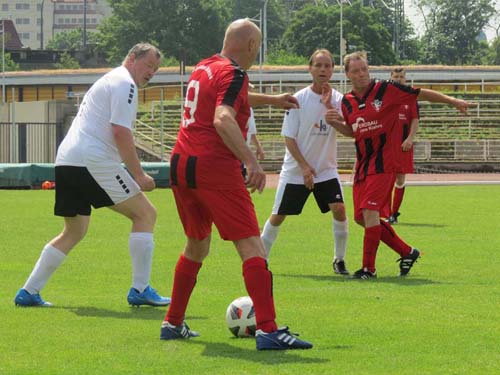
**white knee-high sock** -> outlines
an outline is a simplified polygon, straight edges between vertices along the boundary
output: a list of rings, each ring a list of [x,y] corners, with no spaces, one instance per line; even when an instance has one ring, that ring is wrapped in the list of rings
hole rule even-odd
[[[133,273],[132,287],[141,292],[149,285],[151,274],[152,261],[154,245],[153,233],[145,232],[131,232],[129,239],[129,250],[131,258]]]
[[[348,238],[348,220],[342,221],[338,221],[334,219],[333,220],[334,247],[334,259],[344,260],[347,246]]]
[[[60,265],[66,257],[66,254],[49,244],[46,244],[42,251],[40,256],[24,286],[22,287],[31,294],[38,294],[46,284],[53,273]]]
[[[266,252],[266,259],[269,259],[270,251],[271,248],[277,237],[279,230],[280,226],[274,226],[269,222],[271,221],[267,220],[264,226],[261,234],[261,238],[263,242]]]

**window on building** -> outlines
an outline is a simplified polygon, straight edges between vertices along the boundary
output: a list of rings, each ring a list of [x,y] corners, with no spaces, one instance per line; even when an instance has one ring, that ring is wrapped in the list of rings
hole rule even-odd
[[[29,10],[30,8],[30,4],[28,3],[16,3],[16,10]]]
[[[4,11],[8,11],[9,9],[9,4],[2,4],[1,10]]]
[[[36,6],[36,10],[39,11],[43,10],[42,9],[42,4],[37,4]]]
[[[21,39],[25,40],[29,40],[30,38],[30,33],[19,33],[19,34],[21,38]]]
[[[37,18],[37,25],[40,26],[41,24],[41,19],[39,18]]]

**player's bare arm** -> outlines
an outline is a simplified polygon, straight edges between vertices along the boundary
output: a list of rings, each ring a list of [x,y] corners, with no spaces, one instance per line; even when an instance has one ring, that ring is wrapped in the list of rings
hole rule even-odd
[[[310,166],[310,165],[306,160],[302,154],[299,148],[295,139],[289,137],[285,137],[285,143],[288,150],[293,157],[299,165],[302,171],[304,181],[304,185],[311,191],[314,187],[314,177],[316,176],[316,172],[314,168]]]
[[[214,119],[214,126],[217,132],[222,139],[224,143],[242,163],[244,163],[247,169],[247,185],[252,193],[256,190],[261,193],[265,187],[266,177],[264,172],[253,153],[246,143],[237,122],[235,118],[236,113],[232,107],[224,105],[221,105],[216,108]]]
[[[419,119],[414,117],[411,121],[410,126],[410,131],[407,138],[403,141],[402,146],[402,150],[406,152],[410,150],[412,150],[411,149],[413,145],[414,139],[418,130],[419,124]]]
[[[349,137],[353,137],[353,132],[352,128],[345,123],[343,116],[334,109],[328,109],[326,113],[325,118],[326,122],[333,127],[342,134]]]
[[[153,178],[145,173],[141,166],[136,150],[133,136],[131,130],[123,126],[112,124],[112,130],[114,139],[121,157],[127,168],[143,191],[152,191],[155,187],[155,183]]]
[[[293,109],[300,108],[297,99],[292,95],[287,93],[276,95],[271,95],[259,93],[255,93],[249,92],[248,95],[249,103],[251,107],[266,105],[271,105],[279,108],[288,109]]]
[[[322,86],[321,101],[325,106],[328,109],[334,109],[331,103],[332,95],[332,90],[331,86],[327,83],[324,83]]]
[[[448,104],[456,108],[460,113],[467,114],[468,107],[472,104],[464,100],[459,99],[448,96],[436,91],[427,89],[421,89],[418,98],[420,100],[425,100],[431,102],[438,102]]]

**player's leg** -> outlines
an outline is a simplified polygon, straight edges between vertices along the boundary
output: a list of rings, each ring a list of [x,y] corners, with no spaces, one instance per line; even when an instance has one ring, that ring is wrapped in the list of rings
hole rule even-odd
[[[64,227],[62,232],[45,245],[39,258],[26,283],[18,292],[15,298],[15,304],[23,306],[50,306],[51,304],[43,301],[39,293],[46,284],[53,273],[62,263],[67,255],[86,234],[90,220],[91,207],[90,202],[87,198],[86,192],[92,182],[88,180],[88,173],[85,168],[68,166],[56,166],[55,172],[56,185],[54,215],[64,217]]]
[[[348,239],[348,223],[345,208],[342,188],[340,182],[340,178],[337,174],[337,177],[314,185],[313,193],[317,203],[322,213],[332,211],[333,219],[332,230],[334,241],[334,254],[332,264],[334,272],[338,274],[349,275],[345,262],[345,257]]]
[[[353,190],[355,213],[355,221],[364,225],[363,256],[363,268],[354,273],[353,277],[362,279],[376,277],[376,256],[381,237],[380,215],[379,212],[387,203],[391,192],[394,180],[393,174],[382,174],[367,176],[365,180],[353,186]]]
[[[15,300],[15,305],[26,306],[51,306],[52,304],[43,300],[39,294],[52,275],[65,259],[67,255],[80,241],[86,234],[90,220],[90,216],[77,215],[76,217],[64,217],[64,228],[62,232],[48,243],[44,247],[39,258],[26,282],[16,295]]]
[[[269,257],[271,248],[276,240],[277,236],[279,232],[280,226],[286,219],[286,215],[271,214],[271,215],[265,223],[262,230],[261,237],[265,250],[265,257],[268,261]]]
[[[397,224],[398,216],[400,215],[399,210],[403,200],[405,189],[405,177],[406,175],[402,173],[398,173],[396,176],[396,180],[394,188],[394,192],[392,202],[391,216],[389,222],[392,224]]]
[[[200,240],[188,237],[186,246],[176,265],[172,293],[172,301],[162,324],[160,339],[166,340],[186,338],[200,336],[197,332],[191,331],[184,321],[186,309],[193,290],[196,284],[197,276],[203,261],[209,252],[210,241],[211,237],[209,236],[204,239]]]
[[[311,192],[302,184],[291,184],[282,179],[280,179],[277,189],[272,214],[264,225],[261,236],[266,252],[266,259],[269,259],[270,251],[272,246],[276,240],[280,226],[286,218],[287,215],[299,215],[301,212]]]
[[[136,306],[145,305],[160,306],[164,306],[170,303],[170,298],[159,296],[155,289],[150,286],[152,263],[154,248],[154,238],[153,233],[156,220],[156,209],[143,192],[138,193],[127,199],[110,207],[113,210],[129,218],[132,222],[131,232],[129,236],[129,250],[132,266],[132,285],[127,298],[129,304]]]
[[[192,292],[196,284],[197,276],[203,261],[209,252],[213,219],[209,209],[205,206],[204,202],[210,202],[215,206],[219,206],[222,202],[217,200],[218,191],[202,191],[176,186],[172,186],[179,216],[183,225],[187,240],[185,248],[179,258],[175,269],[172,293],[172,301],[162,324],[160,339],[164,340],[181,339],[197,336],[200,334],[190,330],[184,321],[186,309]]]
[[[400,259],[398,260],[400,263],[400,276],[406,276],[409,272],[414,264],[420,256],[419,249],[413,248],[400,238],[394,230],[391,225],[381,220],[381,240],[392,249],[400,255]]]
[[[246,288],[254,306],[256,319],[256,346],[258,350],[312,349],[312,344],[306,341],[299,339],[289,332],[287,328],[278,329],[275,319],[276,319],[273,294],[273,288],[272,273],[268,268],[267,263],[264,257],[265,249],[259,236],[253,236],[248,238],[233,241],[238,252],[243,262],[243,275]]]

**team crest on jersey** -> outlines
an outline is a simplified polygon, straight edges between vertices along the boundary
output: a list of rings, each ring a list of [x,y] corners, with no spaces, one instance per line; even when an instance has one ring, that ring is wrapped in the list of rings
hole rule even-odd
[[[375,100],[371,103],[376,112],[379,112],[382,106],[383,102],[381,100],[377,99]]]

